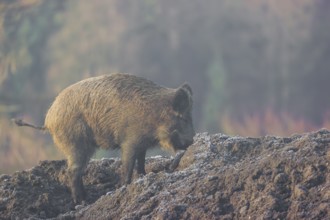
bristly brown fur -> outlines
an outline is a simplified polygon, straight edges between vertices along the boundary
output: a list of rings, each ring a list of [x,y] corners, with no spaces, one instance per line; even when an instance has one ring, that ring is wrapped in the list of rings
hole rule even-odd
[[[56,98],[47,113],[44,127],[38,127],[16,119],[15,123],[20,126],[28,126],[49,131],[56,145],[64,152],[68,159],[68,165],[72,194],[75,202],[79,203],[85,198],[85,194],[82,181],[82,174],[90,158],[98,147],[106,149],[111,148],[121,148],[122,152],[123,172],[123,182],[130,184],[132,177],[133,169],[137,160],[137,172],[145,175],[145,155],[148,148],[158,145],[169,151],[184,150],[193,142],[194,131],[191,114],[192,108],[192,90],[187,83],[176,89],[165,88],[143,78],[128,74],[110,74],[83,80],[64,89]]]

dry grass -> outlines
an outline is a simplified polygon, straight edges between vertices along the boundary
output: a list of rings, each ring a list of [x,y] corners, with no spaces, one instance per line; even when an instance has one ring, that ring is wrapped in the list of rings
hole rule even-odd
[[[255,136],[272,135],[287,136],[296,133],[302,133],[317,130],[321,128],[330,128],[330,117],[326,117],[322,125],[318,126],[311,123],[306,120],[300,118],[296,118],[287,113],[275,113],[273,110],[269,109],[260,114],[256,114],[248,115],[243,116],[241,120],[236,120],[227,114],[220,118],[220,126],[223,132],[227,134],[235,135],[250,136]]]
[[[59,159],[64,157],[55,147],[49,135],[33,129],[25,127],[18,127],[12,123],[10,119],[0,116],[0,173],[11,173],[18,170],[28,169],[38,164],[40,160],[52,160]],[[232,135],[251,136],[273,135],[286,136],[296,133],[300,133],[312,131],[322,128],[330,128],[330,113],[325,118],[324,123],[320,126],[313,125],[305,120],[294,117],[287,113],[278,114],[269,109],[262,114],[245,115],[242,120],[236,120],[227,114],[221,117],[220,124],[223,133]],[[28,117],[24,117],[27,121],[31,121]]]
[[[18,170],[27,169],[37,165],[40,160],[53,159],[58,159],[63,157],[55,148],[50,140],[49,135],[39,131],[29,128],[18,127],[12,123],[10,119],[4,117],[0,117],[0,173],[11,173]]]

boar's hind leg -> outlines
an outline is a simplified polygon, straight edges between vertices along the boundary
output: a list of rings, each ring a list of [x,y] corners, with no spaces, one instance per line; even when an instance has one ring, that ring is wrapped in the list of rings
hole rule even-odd
[[[137,173],[140,174],[144,175],[146,174],[145,167],[145,162],[146,150],[142,150],[138,152],[137,155]]]
[[[68,160],[68,171],[72,196],[73,199],[75,204],[79,204],[84,200],[85,200],[86,195],[83,184],[82,177],[85,169],[90,158],[92,154],[87,151],[83,151],[86,149],[81,148],[83,149],[75,149],[71,155],[69,155]]]
[[[72,196],[73,199],[75,204],[79,204],[85,199],[86,195],[83,185],[82,179],[83,169],[81,166],[74,166],[74,165],[69,167],[69,173],[70,185]]]

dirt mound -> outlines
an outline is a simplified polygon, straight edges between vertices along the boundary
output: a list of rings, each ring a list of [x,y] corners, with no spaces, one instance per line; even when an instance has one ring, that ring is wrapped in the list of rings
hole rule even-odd
[[[125,186],[119,185],[121,160],[109,159],[90,161],[84,177],[84,182],[88,196],[86,204],[74,207],[71,198],[65,175],[66,161],[43,161],[37,166],[29,170],[0,176],[0,219],[45,219],[49,218],[58,219],[330,219],[330,132],[326,130],[321,130],[317,132],[283,138],[267,136],[260,138],[253,138],[233,137],[220,134],[210,135],[206,133],[198,134],[195,138],[195,142],[182,157],[179,167],[173,172],[168,171],[173,159],[159,156],[147,159],[146,169],[148,174],[142,177],[135,176],[132,184]]]

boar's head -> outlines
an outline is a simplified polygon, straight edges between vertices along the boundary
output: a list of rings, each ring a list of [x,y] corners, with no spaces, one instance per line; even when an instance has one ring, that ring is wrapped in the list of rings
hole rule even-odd
[[[192,90],[188,84],[183,84],[171,95],[170,100],[170,104],[169,108],[165,113],[165,117],[163,117],[163,123],[159,130],[158,134],[160,145],[165,148],[171,151],[184,150],[188,148],[193,142],[193,138],[195,135],[192,118],[192,103],[193,105],[192,96]]]

